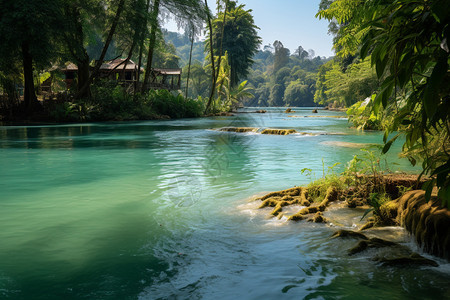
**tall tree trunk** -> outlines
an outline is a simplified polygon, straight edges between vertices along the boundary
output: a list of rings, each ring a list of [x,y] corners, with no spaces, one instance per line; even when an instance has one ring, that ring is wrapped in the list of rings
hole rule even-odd
[[[77,74],[78,82],[78,94],[79,98],[90,98],[91,96],[91,92],[89,83],[87,86],[89,86],[83,90],[80,89],[87,84],[89,80],[90,74],[90,68],[89,57],[86,52],[86,56],[81,60],[77,62],[77,66],[78,70]]]
[[[191,41],[189,58],[188,71],[187,76],[186,87],[185,98],[189,97],[188,96],[188,92],[190,75],[191,64],[193,48],[194,40],[195,36],[194,31],[194,26],[192,23],[191,32]]]
[[[138,89],[138,85],[140,80],[140,76],[142,63],[142,58],[144,46],[145,34],[144,34],[146,30],[147,24],[147,17],[146,17],[141,29],[140,37],[139,54],[138,67],[136,83],[135,84],[134,94],[135,96]],[[150,5],[150,0],[147,0],[146,9],[146,13],[147,15]]]
[[[207,0],[205,0],[205,5],[208,12],[207,18],[209,30],[210,32],[209,37],[210,41],[209,42],[210,48],[210,52],[212,67],[212,83],[210,96],[207,104],[205,110],[204,114],[205,114],[209,111],[214,95],[216,83],[215,66],[215,62],[213,48],[213,37],[212,26],[211,17],[209,13],[209,9],[208,5]]]
[[[227,0],[225,2],[225,7],[223,19],[223,25],[221,31],[221,38],[219,55],[218,62],[216,78],[216,82],[219,75],[221,63],[221,61],[223,53],[223,43],[225,27],[227,13],[229,1]]]
[[[122,12],[124,7],[125,0],[120,0],[115,16],[103,48],[100,57],[95,66],[92,73],[89,78],[88,80],[79,90],[77,97],[80,97],[90,86],[94,78],[98,75],[100,68],[103,63],[107,51],[111,42],[117,26]]]
[[[143,90],[146,90],[149,84],[151,72],[152,62],[156,39],[156,35],[158,24],[158,20],[157,20],[159,12],[159,10],[160,0],[155,0],[152,11],[151,18],[151,22],[152,22],[151,26],[150,37],[149,50],[147,60],[147,65],[146,65],[144,81],[143,86]]]
[[[29,46],[28,42],[23,42],[21,46],[22,50],[23,67],[24,73],[24,101],[26,109],[28,113],[32,110],[33,106],[37,105],[38,101],[35,93],[35,89],[33,77],[33,61],[32,56],[29,50]]]
[[[77,92],[80,98],[90,98],[91,92],[89,87],[82,93],[80,93],[81,88],[85,85],[89,78],[90,74],[90,66],[89,64],[90,60],[84,45],[84,36],[82,20],[80,9],[75,1],[73,2],[68,2],[68,4],[64,11],[65,18],[74,26],[72,34],[70,31],[62,33],[67,48],[71,55],[72,59],[77,66],[78,69],[77,74]]]

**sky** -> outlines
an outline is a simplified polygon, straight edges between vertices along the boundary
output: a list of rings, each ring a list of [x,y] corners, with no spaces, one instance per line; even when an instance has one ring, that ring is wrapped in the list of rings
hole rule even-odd
[[[328,35],[328,21],[315,18],[315,14],[317,13],[320,0],[280,0],[276,1],[270,0],[239,0],[238,4],[245,4],[245,9],[249,9],[253,10],[252,14],[256,25],[260,28],[259,35],[263,40],[262,45],[272,44],[276,40],[281,41],[285,47],[290,49],[292,54],[299,45],[307,50],[313,49],[316,55],[328,57],[335,55],[332,49],[332,36]],[[172,31],[178,31],[174,22],[170,22],[163,26]],[[211,6],[215,4],[215,1],[209,1]],[[215,6],[210,8],[214,11]]]

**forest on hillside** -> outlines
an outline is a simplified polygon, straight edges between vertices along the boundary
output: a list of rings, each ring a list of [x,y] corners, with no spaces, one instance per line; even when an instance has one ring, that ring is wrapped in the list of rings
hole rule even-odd
[[[300,45],[293,53],[285,47],[281,41],[276,40],[271,44],[265,45],[257,51],[253,58],[253,62],[249,69],[249,73],[246,79],[254,97],[242,99],[241,105],[248,106],[315,106],[314,99],[318,69],[332,58],[316,56],[313,49],[306,50]],[[209,67],[204,53],[205,41],[194,41],[193,46],[191,72],[192,85],[188,95],[192,97],[202,96],[206,97],[208,93]],[[179,57],[179,64],[183,69],[184,78],[186,77],[189,59],[190,41],[188,35],[164,30],[163,35],[165,44],[171,46],[164,48],[176,50],[172,54]]]

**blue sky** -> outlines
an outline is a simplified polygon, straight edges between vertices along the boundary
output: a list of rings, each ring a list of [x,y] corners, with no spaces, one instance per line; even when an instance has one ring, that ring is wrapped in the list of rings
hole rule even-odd
[[[325,20],[320,20],[315,18],[320,0],[280,0],[276,1],[270,0],[239,0],[238,3],[245,4],[245,9],[252,9],[255,23],[260,29],[259,34],[263,40],[263,45],[270,43],[272,44],[275,40],[281,41],[285,47],[289,48],[292,52],[300,45],[305,49],[313,49],[317,55],[328,57],[334,55],[332,48],[332,36],[328,35],[328,22]],[[171,22],[165,25],[170,30],[176,30],[176,26]],[[210,1],[212,6],[216,1]]]

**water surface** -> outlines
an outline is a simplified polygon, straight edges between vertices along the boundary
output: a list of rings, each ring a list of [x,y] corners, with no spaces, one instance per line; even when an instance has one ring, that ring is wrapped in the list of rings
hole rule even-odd
[[[377,132],[362,132],[349,128],[346,118],[303,118],[312,115],[311,109],[296,109],[298,118],[289,117],[279,109],[270,109],[266,114],[238,114],[233,117],[222,117],[160,121],[78,124],[46,126],[13,126],[0,128],[0,298],[15,299],[274,299],[282,298],[331,299],[411,299],[449,299],[449,268],[443,261],[439,268],[383,268],[368,260],[368,255],[348,257],[345,252],[350,242],[328,239],[336,227],[290,222],[267,218],[267,211],[256,210],[257,203],[248,202],[252,195],[308,183],[312,178],[300,172],[303,168],[310,168],[315,178],[322,177],[323,169],[341,161],[334,171],[341,171],[344,164],[360,151],[356,148],[341,146],[345,143],[380,144],[383,136]],[[220,132],[212,129],[226,126],[292,128],[309,135],[272,136],[253,133],[241,134]],[[411,170],[407,161],[396,159],[401,145],[395,145],[389,159],[391,170]],[[341,223],[336,225],[350,228],[358,224],[361,211],[345,211]],[[397,240],[414,247],[405,231],[397,227]],[[320,111],[319,115],[344,115],[336,112]]]

